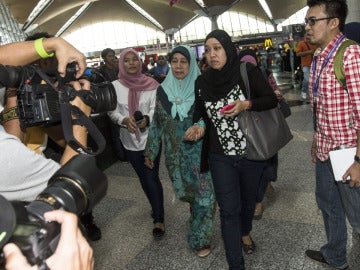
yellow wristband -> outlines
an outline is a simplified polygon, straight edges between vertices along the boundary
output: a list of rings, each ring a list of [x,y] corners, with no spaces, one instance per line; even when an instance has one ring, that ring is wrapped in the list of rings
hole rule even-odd
[[[40,57],[44,59],[45,58],[49,58],[54,56],[54,53],[52,53],[48,54],[44,48],[43,45],[43,39],[45,38],[39,38],[34,41],[34,46],[36,51]]]

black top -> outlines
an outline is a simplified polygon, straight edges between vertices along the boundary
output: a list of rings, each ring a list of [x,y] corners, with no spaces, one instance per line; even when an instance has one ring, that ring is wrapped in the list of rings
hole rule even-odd
[[[220,153],[224,153],[223,149],[219,141],[219,137],[217,133],[217,130],[208,116],[205,107],[205,103],[207,101],[207,96],[200,94],[207,89],[200,89],[198,82],[202,75],[201,74],[195,84],[195,109],[193,118],[193,122],[196,123],[202,118],[206,124],[206,128],[204,138],[201,161],[201,172],[208,170],[208,156],[209,152]],[[251,98],[247,97],[246,89],[242,80],[239,75],[238,85],[243,92],[244,96],[252,101],[252,105],[251,110],[258,111],[267,110],[277,106],[277,98],[268,82],[264,78],[260,69],[253,65],[247,64],[248,77],[251,90]]]

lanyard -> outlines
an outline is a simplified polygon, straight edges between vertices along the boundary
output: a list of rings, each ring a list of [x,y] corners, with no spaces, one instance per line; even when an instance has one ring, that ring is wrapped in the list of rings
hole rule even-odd
[[[313,83],[313,96],[316,97],[317,97],[317,93],[319,85],[319,80],[322,73],[324,69],[327,65],[335,51],[338,47],[345,37],[345,35],[341,35],[336,41],[334,45],[324,60],[323,65],[322,63],[321,69],[316,79]],[[317,60],[317,56],[316,55],[313,59],[312,64],[312,73],[313,77],[315,77]]]

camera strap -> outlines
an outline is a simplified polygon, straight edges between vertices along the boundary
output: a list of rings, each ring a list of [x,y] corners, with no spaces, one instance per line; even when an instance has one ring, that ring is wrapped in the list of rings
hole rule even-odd
[[[105,139],[101,133],[91,119],[84,114],[79,108],[75,106],[70,104],[70,101],[74,99],[77,95],[81,98],[84,103],[90,106],[92,105],[91,94],[87,95],[83,92],[90,92],[84,90],[76,91],[70,86],[64,85],[61,77],[59,75],[58,80],[59,85],[57,89],[45,73],[44,73],[39,69],[36,70],[40,77],[56,91],[58,92],[59,96],[60,109],[62,129],[64,134],[64,137],[68,145],[73,149],[79,153],[87,154],[92,155],[96,155],[100,153],[105,149],[106,143]],[[96,145],[95,150],[93,148],[82,145],[79,141],[75,139],[73,132],[73,125],[80,125],[86,127],[88,134],[92,138]],[[76,119],[71,119],[74,117]]]
[[[62,125],[64,136],[67,143],[70,146],[77,152],[85,154],[96,155],[102,152],[105,148],[106,142],[103,136],[91,119],[84,114],[79,108],[67,102],[60,102]],[[89,135],[93,139],[97,146],[95,150],[89,147],[85,147],[76,140],[73,134],[73,125],[80,125],[86,127]],[[72,120],[72,116],[76,118]]]

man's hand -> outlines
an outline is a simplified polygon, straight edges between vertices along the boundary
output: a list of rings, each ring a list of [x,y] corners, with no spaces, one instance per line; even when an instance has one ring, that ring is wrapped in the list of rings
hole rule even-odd
[[[346,179],[350,178],[349,187],[360,187],[360,163],[356,162],[354,162],[345,173],[342,178],[344,183],[345,181],[346,183]]]
[[[89,270],[93,269],[94,265],[93,251],[83,236],[78,227],[78,219],[74,214],[60,210],[56,210],[43,214],[46,220],[57,222],[61,224],[61,234],[59,242],[54,254],[46,259],[46,263],[49,268],[53,270],[61,270],[65,269],[76,270]],[[34,270],[39,268],[36,265],[32,267],[30,266],[18,247],[14,243],[6,244],[3,249],[6,260],[6,270],[16,270],[20,269],[25,270],[32,269]]]

